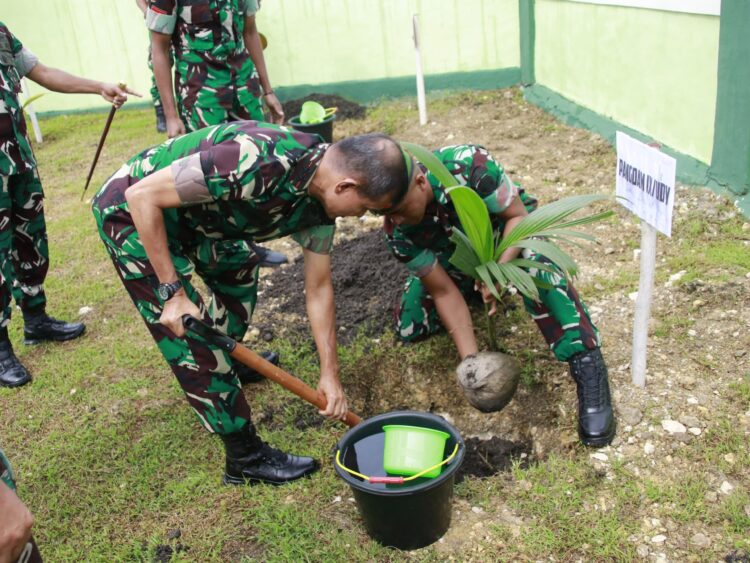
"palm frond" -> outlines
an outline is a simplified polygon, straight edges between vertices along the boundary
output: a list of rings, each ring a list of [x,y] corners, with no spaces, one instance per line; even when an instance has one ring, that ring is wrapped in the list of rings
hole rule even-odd
[[[400,144],[404,149],[426,167],[445,188],[449,188],[458,185],[458,181],[456,179],[439,159],[428,149],[420,145],[414,143],[402,141]]]
[[[450,239],[455,245],[455,250],[448,261],[465,274],[475,279],[477,278],[476,269],[482,263],[475,251],[470,241],[466,235],[458,229],[454,229]]]
[[[493,232],[488,210],[483,200],[471,189],[460,185],[446,190],[453,202],[464,232],[471,242],[482,263],[493,259]]]

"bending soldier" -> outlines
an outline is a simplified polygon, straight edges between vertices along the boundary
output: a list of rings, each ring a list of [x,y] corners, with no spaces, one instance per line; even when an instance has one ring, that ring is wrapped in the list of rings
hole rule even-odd
[[[257,436],[238,377],[242,370],[224,351],[183,330],[181,318],[186,313],[205,320],[239,341],[245,333],[256,302],[259,258],[245,240],[265,241],[290,234],[304,249],[307,310],[320,361],[319,389],[328,400],[323,415],[340,419],[347,413],[347,402],[339,380],[330,254],[336,216],[362,216],[367,210],[395,205],[407,187],[406,164],[398,145],[385,135],[358,135],[332,145],[321,144],[319,137],[264,123],[245,121],[200,130],[171,140],[136,155],[107,181],[95,198],[93,208],[100,235],[129,294],[204,427],[222,437],[226,452],[225,484],[261,481],[279,484],[313,473],[318,465],[310,458],[290,455],[268,446]],[[210,302],[205,304],[190,282],[196,273],[210,289]]]

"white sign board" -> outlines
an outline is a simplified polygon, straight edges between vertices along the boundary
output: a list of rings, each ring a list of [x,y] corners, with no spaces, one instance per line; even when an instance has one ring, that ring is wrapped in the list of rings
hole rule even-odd
[[[623,205],[640,218],[667,236],[671,236],[672,215],[674,204],[676,165],[675,159],[619,131],[616,134],[617,157],[616,180],[616,194]]]

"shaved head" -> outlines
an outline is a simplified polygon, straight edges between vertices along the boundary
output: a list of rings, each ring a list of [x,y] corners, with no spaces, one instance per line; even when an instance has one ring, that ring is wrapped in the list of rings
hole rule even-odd
[[[335,165],[340,172],[350,175],[360,184],[358,190],[361,196],[373,201],[379,201],[390,195],[392,201],[403,195],[408,188],[409,178],[406,157],[401,148],[391,137],[381,133],[373,133],[364,135],[352,136],[336,143],[329,150],[334,151]]]

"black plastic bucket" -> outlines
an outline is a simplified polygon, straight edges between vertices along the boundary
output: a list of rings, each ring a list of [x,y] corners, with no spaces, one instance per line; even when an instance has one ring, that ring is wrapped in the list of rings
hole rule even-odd
[[[313,124],[304,124],[299,121],[299,116],[294,116],[289,120],[289,124],[295,129],[302,132],[316,134],[320,135],[327,143],[333,143],[333,122],[335,119],[335,113],[321,122]]]
[[[431,479],[423,478],[399,485],[372,484],[349,473],[333,462],[337,472],[352,488],[357,505],[369,535],[383,545],[408,550],[424,547],[438,540],[450,526],[455,475],[465,456],[465,445],[458,431],[443,418],[432,414],[413,411],[397,411],[376,416],[366,420],[350,430],[342,437],[337,446],[341,461],[346,467],[369,476],[381,476],[385,474],[382,465],[382,447],[380,443],[383,426],[388,424],[409,425],[442,430],[450,435],[446,443],[444,458],[451,454],[458,444],[458,450],[454,458],[445,466],[439,476]],[[373,457],[362,455],[363,444],[367,445],[366,451],[371,452]]]

